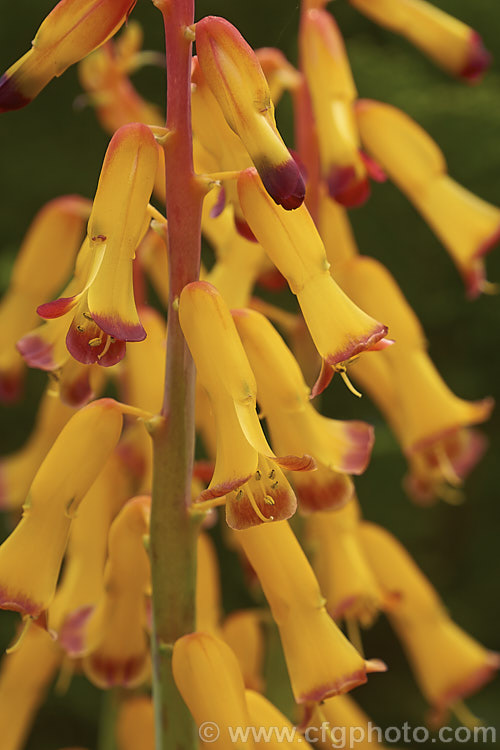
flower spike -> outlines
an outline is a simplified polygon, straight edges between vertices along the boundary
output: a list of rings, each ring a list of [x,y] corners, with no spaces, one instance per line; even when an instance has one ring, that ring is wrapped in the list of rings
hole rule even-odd
[[[384,338],[388,331],[387,327],[367,315],[351,301],[335,282],[329,272],[329,265],[320,236],[306,207],[302,206],[293,212],[286,212],[270,200],[255,169],[246,169],[238,178],[238,191],[243,212],[254,234],[272,261],[287,280],[291,290],[297,297],[308,328],[324,363],[321,387],[316,386],[313,395],[320,393],[331,379],[334,371],[344,370],[346,362],[367,350],[382,348],[390,343]]]
[[[478,33],[462,22],[446,13],[425,0],[350,0],[351,4],[364,14],[380,25],[404,36],[438,65],[452,74],[462,78],[469,83],[478,83],[491,62],[491,56],[485,48]]]
[[[125,21],[135,5],[136,0],[61,0],[46,18],[38,30],[33,41],[31,50],[7,70],[0,80],[0,112],[22,108],[35,98],[40,92],[53,78],[62,75],[68,67],[80,60],[113,36]]]
[[[305,186],[299,168],[284,143],[276,127],[273,105],[265,76],[254,52],[234,26],[224,19],[211,16],[203,19],[196,24],[196,41],[199,63],[205,77],[224,114],[225,119],[233,131],[240,137],[258,170],[266,189],[276,203],[289,210],[301,206],[305,193]]]

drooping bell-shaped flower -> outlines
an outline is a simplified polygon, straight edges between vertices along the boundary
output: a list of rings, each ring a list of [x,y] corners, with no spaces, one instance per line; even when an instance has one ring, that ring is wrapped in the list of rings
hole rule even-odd
[[[43,702],[46,693],[62,658],[62,651],[50,635],[42,628],[31,626],[13,652],[4,655],[0,664],[0,720],[2,728],[2,750],[19,750],[25,746],[36,713]]]
[[[8,289],[0,305],[0,400],[7,401],[14,399],[18,394],[23,370],[22,361],[16,348],[16,343],[20,337],[29,332],[37,323],[36,309],[47,297],[57,293],[66,282],[82,238],[85,222],[88,218],[91,206],[89,201],[79,196],[69,195],[54,199],[48,203],[38,212],[30,226],[15,260]]]
[[[123,471],[122,465],[116,454],[112,454],[86,494],[78,512],[72,523],[62,577],[48,611],[48,629],[57,634],[60,644],[70,656],[79,656],[83,648],[83,631],[88,617],[101,597],[104,586],[104,572],[107,550],[109,528],[114,518],[130,495],[130,480]]]
[[[30,103],[53,78],[62,75],[66,69],[83,58],[116,33],[134,7],[136,0],[61,0],[43,21],[33,40],[31,49],[7,70],[0,80],[0,112],[18,109]]]
[[[410,618],[399,614],[397,609],[389,615],[391,623],[403,645],[417,682],[422,693],[431,706],[431,719],[434,724],[444,724],[453,705],[476,693],[488,682],[493,679],[500,668],[500,654],[488,650],[458,626],[445,614],[435,617],[418,617]]]
[[[281,522],[241,531],[237,538],[257,575],[264,591],[279,630],[294,696],[297,703],[319,702],[330,696],[347,692],[367,680],[367,672],[385,670],[385,665],[378,661],[365,661],[337,627],[325,609],[325,600],[321,593],[317,580],[307,559],[287,522]]]
[[[246,688],[259,691],[263,690],[263,672],[265,652],[265,644],[261,612],[249,609],[232,612],[225,620],[222,627],[222,636],[225,641],[232,649],[238,660]]]
[[[77,293],[40,306],[37,311],[44,318],[57,318],[74,310],[66,341],[69,351],[78,361],[88,364],[96,362],[105,366],[113,365],[124,356],[124,341],[142,341],[146,335],[138,317],[133,292],[132,265],[136,249],[148,226],[147,206],[152,191],[158,159],[157,145],[150,129],[142,124],[136,123],[123,127],[114,135],[107,150],[88,226],[89,268],[83,287]]]
[[[465,24],[425,0],[350,0],[351,4],[375,22],[405,37],[441,67],[454,75],[461,77],[470,83],[478,82],[491,62],[491,56],[485,49],[478,33]]]
[[[327,385],[335,370],[345,370],[345,363],[364,351],[386,347],[387,327],[370,317],[354,304],[335,282],[329,272],[329,265],[320,236],[306,207],[302,206],[293,212],[285,211],[271,201],[255,169],[248,169],[238,177],[238,190],[243,213],[257,239],[276,266],[287,280],[291,290],[297,297],[305,320],[324,365],[324,371],[313,392],[316,396]]]
[[[387,614],[404,646],[421,690],[431,705],[437,721],[442,722],[445,718],[448,710],[453,704],[477,691],[494,676],[495,671],[500,668],[500,655],[487,650],[455,624],[448,615],[435,590],[402,546],[388,531],[373,523],[362,522],[360,526],[360,537],[363,548],[379,584],[386,592],[400,594]]]
[[[173,651],[172,666],[175,682],[196,723],[201,730],[208,726],[206,733],[201,735],[207,742],[201,744],[219,750],[226,750],[233,742],[228,728],[239,727],[245,728],[251,726],[245,696],[245,687],[236,657],[230,647],[221,640],[207,633],[198,632],[184,636],[176,641]],[[237,745],[242,750],[251,750],[255,747],[251,733],[247,740],[240,739]],[[211,727],[214,734],[209,734]]]
[[[368,151],[377,159],[393,180],[415,206],[446,248],[464,280],[468,296],[472,299],[489,288],[485,276],[484,257],[500,240],[500,209],[477,197],[449,177],[444,156],[435,142],[416,122],[395,107],[370,100],[360,100],[355,108],[362,140]]]
[[[261,314],[253,310],[235,310],[233,317],[257,382],[257,397],[269,427],[273,443],[279,453],[300,455],[306,453],[312,456],[320,468],[327,469],[323,474],[324,490],[315,495],[313,488],[317,488],[314,475],[301,477],[297,486],[303,509],[307,511],[341,505],[351,497],[353,489],[351,482],[339,480],[338,473],[349,474],[359,474],[364,471],[369,460],[373,441],[373,429],[368,424],[357,421],[344,421],[329,419],[318,413],[310,401],[310,391],[294,356],[271,323]]]
[[[341,33],[333,18],[327,11],[314,9],[302,14],[299,39],[301,64],[309,89],[320,153],[322,176],[328,186],[329,195],[342,205],[350,207],[360,205],[368,198],[370,190],[367,170],[359,151],[360,146],[358,130],[353,106],[357,93]]]
[[[321,589],[327,600],[327,610],[335,620],[356,620],[366,627],[370,626],[380,611],[390,603],[391,598],[379,586],[360,543],[358,531],[360,518],[358,501],[354,499],[343,508],[332,512],[314,513],[308,518],[307,535],[314,553],[313,564]]]
[[[23,507],[23,518],[0,547],[0,608],[14,610],[25,616],[37,617],[48,607],[53,598],[62,560],[66,547],[73,517],[81,501],[95,480],[118,441],[122,427],[122,406],[111,399],[101,399],[86,406],[71,417],[60,433],[36,474]]]
[[[266,79],[254,52],[235,27],[223,18],[209,16],[196,23],[196,45],[200,67],[230,127],[241,139],[259,173],[268,192],[275,202],[287,209],[294,209],[301,205],[305,194],[305,186],[299,168],[284,143],[276,127],[274,109]]]
[[[147,633],[146,594],[150,588],[150,563],[143,539],[149,532],[150,496],[139,496],[127,502],[111,525],[108,543],[108,556],[104,573],[104,587],[99,600],[86,625],[84,651],[82,664],[84,672],[93,683],[104,689],[115,686],[134,687],[145,681],[150,671],[149,648]]]
[[[0,461],[0,508],[4,509],[13,510],[20,508],[25,500],[32,480],[35,474],[58,434],[74,412],[72,408],[62,403],[53,390],[52,386],[49,386],[42,397],[38,410],[33,431],[25,444],[19,451],[4,457]]]
[[[199,379],[209,395],[214,415],[217,437],[217,453],[215,469],[209,488],[201,494],[199,500],[206,501],[226,497],[226,516],[229,525],[237,529],[268,521],[289,518],[295,510],[296,499],[280,467],[295,470],[307,470],[313,468],[315,462],[308,456],[294,456],[276,457],[266,440],[256,412],[256,382],[230,313],[221,296],[215,288],[206,282],[193,282],[185,287],[181,293],[179,311],[180,323],[196,365]]]
[[[455,396],[446,385],[427,354],[425,335],[418,320],[389,271],[375,259],[359,256],[338,264],[337,275],[341,284],[352,298],[373,316],[385,316],[397,343],[374,358],[365,358],[352,368],[353,376],[378,404],[395,433],[409,461],[411,471],[407,486],[412,494],[425,500],[446,492],[445,483],[460,484],[479,458],[485,446],[469,434],[468,427],[486,420],[493,406],[491,398],[471,403]]]
[[[136,695],[121,702],[116,721],[116,732],[117,750],[155,750],[155,744],[154,708],[152,699],[146,695]]]

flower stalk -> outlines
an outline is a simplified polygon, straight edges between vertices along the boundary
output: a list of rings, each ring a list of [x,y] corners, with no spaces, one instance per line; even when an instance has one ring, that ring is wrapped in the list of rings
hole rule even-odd
[[[155,0],[155,4],[162,13],[165,25],[167,72],[167,126],[170,136],[163,145],[166,170],[166,209],[168,220],[168,262],[170,273],[170,293],[168,315],[165,387],[162,420],[153,431],[154,459],[150,547],[153,591],[153,687],[155,702],[156,744],[158,750],[189,750],[198,747],[194,723],[174,683],[171,666],[172,646],[177,639],[195,629],[196,526],[189,514],[194,443],[194,394],[195,368],[180,328],[177,309],[178,298],[183,287],[199,277],[201,210],[204,192],[194,173],[190,113],[191,35],[184,33],[194,20],[194,0]]]

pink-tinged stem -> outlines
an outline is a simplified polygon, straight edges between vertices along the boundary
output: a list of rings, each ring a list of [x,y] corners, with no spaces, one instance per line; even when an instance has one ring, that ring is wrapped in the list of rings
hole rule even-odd
[[[196,727],[174,683],[171,666],[172,646],[178,638],[195,630],[196,527],[187,512],[190,500],[194,445],[194,365],[180,328],[176,302],[183,287],[199,277],[201,211],[203,195],[193,171],[191,118],[190,113],[190,79],[192,46],[185,28],[194,23],[194,0],[153,0],[164,16],[166,44],[167,76],[167,127],[171,134],[164,147],[166,170],[166,210],[168,222],[170,293],[168,316],[168,335],[163,420],[153,434],[154,462],[150,547],[153,589],[153,643],[152,648],[157,750],[195,750],[198,746]]]

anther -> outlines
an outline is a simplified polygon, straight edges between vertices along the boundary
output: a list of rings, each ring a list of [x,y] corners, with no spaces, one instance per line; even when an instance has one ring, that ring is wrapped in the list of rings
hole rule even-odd
[[[275,473],[275,469],[272,469],[268,475],[269,480],[270,479],[274,479]]]
[[[84,317],[88,320],[93,321],[93,319],[90,313],[88,312],[83,312],[83,317]]]
[[[94,348],[100,346],[102,343],[102,339],[99,337],[97,337],[92,339],[88,341],[89,346]]]
[[[255,474],[255,479],[260,481],[262,476],[260,470],[257,470]]]
[[[271,487],[274,491],[279,486],[279,482],[277,481],[276,481],[271,484]]]

